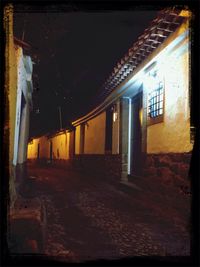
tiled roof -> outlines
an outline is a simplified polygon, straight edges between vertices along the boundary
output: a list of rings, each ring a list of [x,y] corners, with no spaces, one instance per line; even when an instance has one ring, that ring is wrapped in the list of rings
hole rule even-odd
[[[138,39],[128,51],[128,52],[118,63],[115,67],[111,74],[104,84],[102,88],[101,92],[97,99],[97,102],[101,102],[122,82],[129,76],[130,76],[140,63],[144,61],[155,49],[165,41],[165,39],[181,25],[186,18],[180,15],[180,9],[172,8],[163,10],[159,12],[157,17],[152,21],[150,25]]]

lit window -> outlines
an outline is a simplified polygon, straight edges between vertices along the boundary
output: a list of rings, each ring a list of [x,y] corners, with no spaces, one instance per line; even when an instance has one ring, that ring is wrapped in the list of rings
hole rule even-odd
[[[148,112],[149,124],[153,124],[155,123],[162,122],[163,121],[164,105],[164,86],[163,81],[162,81],[157,77],[157,73],[155,70],[153,73],[149,73],[150,76],[153,76],[153,85],[151,89],[148,94]]]

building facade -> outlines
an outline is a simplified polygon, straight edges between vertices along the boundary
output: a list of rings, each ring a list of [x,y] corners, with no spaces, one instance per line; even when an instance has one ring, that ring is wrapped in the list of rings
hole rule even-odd
[[[10,178],[9,182],[10,190],[10,200],[11,208],[17,196],[17,192],[25,175],[25,163],[27,159],[27,152],[29,132],[29,114],[32,107],[32,93],[33,89],[32,82],[32,77],[33,65],[30,56],[24,55],[23,50],[18,41],[14,41],[13,30],[13,9],[11,5],[8,5],[4,11],[4,25],[6,36],[6,44],[5,48],[6,62],[5,93],[7,98],[6,111],[5,125],[8,129],[5,136],[8,136],[9,144],[9,174]]]
[[[41,157],[58,160],[62,159],[76,167],[92,173],[96,173],[116,181],[127,182],[131,181],[136,177],[146,176],[158,177],[167,183],[177,184],[187,180],[193,143],[191,136],[190,113],[190,32],[189,28],[190,12],[185,10],[176,10],[172,8],[161,11],[151,24],[138,39],[128,51],[124,58],[119,62],[106,82],[95,108],[90,112],[72,123],[75,130],[64,134],[60,133],[60,137],[47,138],[45,143],[49,151]],[[35,150],[37,146],[29,143],[28,158],[38,158]]]

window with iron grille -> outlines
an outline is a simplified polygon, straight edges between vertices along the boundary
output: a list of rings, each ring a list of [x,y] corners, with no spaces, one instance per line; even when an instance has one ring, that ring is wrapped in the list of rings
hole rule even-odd
[[[151,124],[158,123],[163,121],[164,107],[164,85],[162,80],[159,80],[155,71],[153,75],[154,77],[153,89],[151,89],[148,95],[148,112],[149,124]]]
[[[150,118],[154,118],[158,116],[163,114],[163,99],[164,101],[163,94],[163,82],[159,82],[158,88],[154,90],[154,91],[149,94],[149,116]]]

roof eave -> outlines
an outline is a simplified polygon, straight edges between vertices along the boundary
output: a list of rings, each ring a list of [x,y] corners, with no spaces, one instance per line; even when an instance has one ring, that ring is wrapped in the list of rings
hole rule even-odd
[[[143,61],[141,63],[128,77],[111,92],[102,103],[90,112],[84,116],[73,122],[72,123],[73,126],[76,126],[87,121],[87,120],[91,119],[96,116],[100,113],[107,107],[110,105],[126,92],[125,91],[137,80],[139,74],[144,68],[148,68],[156,59],[160,54],[164,50],[176,39],[180,36],[186,34],[187,30],[188,30],[187,19],[176,29],[176,31],[171,33],[160,46],[159,46]],[[179,42],[183,41],[180,39],[181,40],[176,40]]]

